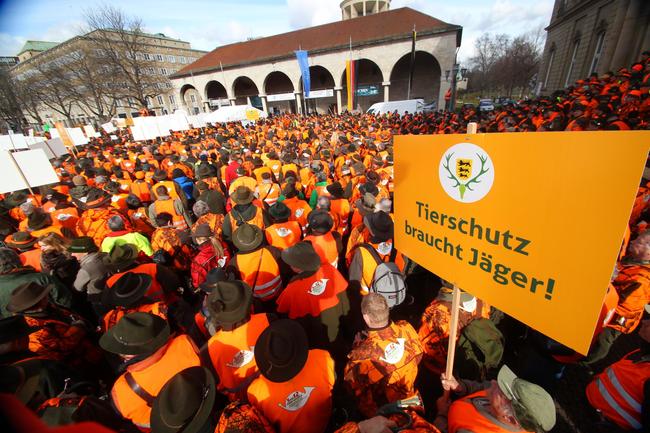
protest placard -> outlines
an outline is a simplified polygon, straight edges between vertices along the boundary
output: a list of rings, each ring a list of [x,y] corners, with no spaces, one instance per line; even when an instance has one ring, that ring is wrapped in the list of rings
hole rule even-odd
[[[84,134],[82,128],[76,127],[78,128],[66,128],[66,132],[67,132],[71,140],[75,146],[80,146],[85,145],[89,143],[89,139]]]
[[[650,145],[650,132],[582,132],[576,133],[443,135],[429,136],[397,136],[395,142],[395,236],[397,249],[429,270],[550,337],[583,354],[588,350],[604,297],[618,253]]]
[[[5,193],[55,183],[59,181],[57,176],[45,153],[42,149],[34,149],[32,150],[14,152],[4,151],[0,151],[0,173],[2,173],[2,182],[0,182],[0,193]]]
[[[110,122],[108,122],[106,123],[101,125],[102,129],[108,134],[111,134],[115,132],[116,130],[115,126]]]
[[[28,148],[28,144],[26,138],[21,134],[9,134],[7,135],[0,135],[0,150],[7,150],[24,149]]]

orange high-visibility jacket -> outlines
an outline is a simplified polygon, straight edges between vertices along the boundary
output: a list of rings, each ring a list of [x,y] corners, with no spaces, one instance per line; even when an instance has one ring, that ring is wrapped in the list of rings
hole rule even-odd
[[[263,247],[254,251],[246,253],[238,253],[233,260],[236,264],[241,276],[241,280],[246,282],[253,289],[253,296],[264,301],[271,300],[277,296],[282,286],[279,266],[276,260],[267,248]]]
[[[465,430],[473,432],[488,433],[512,433],[512,431],[495,424],[482,413],[478,410],[473,402],[476,398],[486,400],[476,404],[486,407],[489,403],[486,390],[483,390],[457,400],[450,406],[448,414],[448,433],[455,433],[460,430]],[[520,433],[526,433],[522,429]]]
[[[302,230],[299,223],[296,221],[288,221],[284,223],[276,223],[265,229],[265,235],[268,243],[273,246],[281,250],[291,247],[301,240]]]
[[[331,231],[323,235],[312,235],[306,236],[304,240],[312,243],[314,249],[321,259],[321,263],[328,263],[336,268],[338,264],[339,253],[336,240]]]

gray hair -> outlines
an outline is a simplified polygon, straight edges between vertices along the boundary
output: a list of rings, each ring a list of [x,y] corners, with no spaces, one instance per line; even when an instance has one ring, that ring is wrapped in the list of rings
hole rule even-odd
[[[206,214],[210,211],[208,204],[204,201],[200,200],[198,200],[193,206],[192,210],[196,217],[198,218]]]
[[[108,220],[107,224],[110,230],[113,231],[120,231],[125,229],[125,227],[123,219],[119,216],[115,215],[116,216],[111,216]]]

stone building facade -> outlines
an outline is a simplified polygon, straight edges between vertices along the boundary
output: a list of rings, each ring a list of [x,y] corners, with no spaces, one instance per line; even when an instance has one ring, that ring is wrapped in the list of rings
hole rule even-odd
[[[347,103],[346,59],[358,60],[358,96],[356,109],[365,110],[375,102],[407,99],[407,92],[413,28],[417,31],[416,51],[411,98],[421,98],[428,102],[433,100],[442,101],[445,93],[451,84],[445,80],[443,71],[452,69],[455,59],[456,48],[460,46],[462,27],[444,22],[409,8],[400,8],[282,34],[219,47],[171,76],[174,90],[189,112],[210,111],[222,105],[252,104],[268,112],[342,112]],[[294,51],[300,48],[308,51],[311,80],[311,93],[309,98],[304,97],[300,70]]]
[[[143,34],[142,39],[143,52],[139,53],[148,63],[146,74],[155,81],[155,88],[161,92],[150,98],[148,108],[158,114],[164,114],[171,113],[182,106],[181,102],[169,81],[169,76],[185,66],[193,62],[207,52],[193,49],[189,42],[171,38],[160,34]],[[34,55],[21,61],[10,69],[12,76],[19,79],[30,76],[41,66],[49,62],[61,60],[71,53],[79,54],[89,50],[88,34],[72,38]],[[51,123],[60,121],[69,126],[90,123],[96,123],[103,119],[96,119],[79,104],[73,104],[72,113],[72,120],[66,118],[60,113],[44,105],[39,106],[39,113],[44,121]],[[115,117],[133,117],[138,116],[138,108],[133,101],[123,100],[118,105]],[[27,115],[27,122],[38,128],[36,122]]]
[[[538,89],[541,94],[548,94],[571,85],[577,80],[587,77],[592,73],[602,74],[609,71],[615,72],[622,67],[629,67],[631,63],[639,59],[642,52],[650,49],[650,0],[556,0],[550,23],[546,29],[547,35],[543,58],[539,73]]]

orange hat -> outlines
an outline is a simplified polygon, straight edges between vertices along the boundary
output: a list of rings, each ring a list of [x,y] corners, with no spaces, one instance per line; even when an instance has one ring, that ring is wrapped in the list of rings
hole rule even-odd
[[[135,178],[139,180],[141,180],[145,178],[145,173],[142,171],[140,170],[135,172]]]

